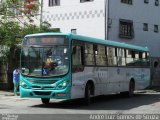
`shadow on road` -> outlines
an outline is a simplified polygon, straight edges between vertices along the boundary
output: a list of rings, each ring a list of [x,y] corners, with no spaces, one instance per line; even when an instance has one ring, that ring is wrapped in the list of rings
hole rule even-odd
[[[92,104],[88,105],[88,106],[83,104],[81,99],[71,100],[69,100],[58,102],[55,103],[54,100],[50,100],[52,101],[48,104],[47,105],[43,104],[35,105],[30,107],[47,108],[51,108],[66,109],[70,109],[87,110],[126,110],[138,107],[143,105],[147,105],[155,103],[160,101],[160,93],[155,94],[151,93],[143,94],[145,93],[136,93],[134,97],[130,98],[124,97],[119,94],[113,95],[100,96],[96,97],[92,100]]]

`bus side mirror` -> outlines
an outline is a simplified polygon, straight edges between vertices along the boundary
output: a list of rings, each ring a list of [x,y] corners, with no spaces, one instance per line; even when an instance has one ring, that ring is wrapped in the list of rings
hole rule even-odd
[[[76,54],[76,47],[73,47],[72,52],[73,55]]]

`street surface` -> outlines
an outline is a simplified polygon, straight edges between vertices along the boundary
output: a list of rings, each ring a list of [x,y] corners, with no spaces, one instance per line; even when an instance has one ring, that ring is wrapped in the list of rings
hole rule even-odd
[[[55,119],[56,117],[60,117],[64,120],[71,116],[71,120],[76,118],[80,119],[79,120],[83,118],[81,114],[87,114],[88,116],[84,115],[85,119],[87,116],[89,120],[90,118],[89,114],[90,115],[95,114],[160,114],[160,92],[151,91],[147,91],[141,92],[136,93],[134,97],[130,98],[125,97],[117,94],[118,95],[114,95],[100,96],[95,98],[92,104],[88,106],[84,105],[83,106],[82,100],[72,100],[68,101],[52,100],[51,99],[50,104],[46,105],[42,104],[40,99],[26,98],[21,98],[18,96],[13,96],[13,93],[8,92],[4,92],[4,93],[0,91],[0,113],[3,114],[52,114],[56,114]],[[66,114],[67,115],[69,116],[66,118]],[[63,114],[61,115],[56,115],[58,114]]]

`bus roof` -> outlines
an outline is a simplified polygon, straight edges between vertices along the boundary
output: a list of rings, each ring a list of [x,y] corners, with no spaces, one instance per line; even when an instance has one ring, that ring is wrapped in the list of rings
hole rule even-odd
[[[120,42],[116,42],[111,40],[106,40],[94,38],[84,36],[76,35],[72,35],[73,37],[71,38],[85,41],[92,42],[101,44],[110,45],[108,46],[113,46],[123,48],[132,49],[136,50],[149,52],[149,51],[148,47],[144,47],[130,44]]]
[[[65,36],[69,36],[73,39],[80,40],[88,42],[96,43],[106,45],[118,47],[123,48],[132,49],[136,50],[149,52],[149,51],[148,47],[144,47],[130,44],[125,43],[117,42],[110,40],[99,39],[91,37],[90,37],[79,35],[68,33],[51,32],[50,32],[48,33],[41,33],[26,35],[25,37],[41,36],[48,35],[58,35],[63,36],[61,35]]]

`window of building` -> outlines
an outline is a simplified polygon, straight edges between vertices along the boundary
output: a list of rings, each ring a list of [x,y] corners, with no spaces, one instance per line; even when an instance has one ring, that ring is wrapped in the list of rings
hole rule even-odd
[[[126,20],[120,20],[120,24],[119,27],[120,25],[119,30],[119,37],[124,38],[128,38],[132,39],[134,36],[133,22],[134,21]]]
[[[159,6],[159,0],[155,0],[155,6]]]
[[[83,2],[90,2],[95,0],[80,0],[81,4]]]
[[[158,29],[158,25],[154,25],[154,32],[158,32],[159,30]]]
[[[73,34],[77,34],[77,29],[71,29],[71,33]]]
[[[149,2],[149,0],[144,0],[144,3],[148,4]]]
[[[122,3],[131,4],[132,4],[132,0],[121,0]]]
[[[148,31],[148,24],[147,23],[143,23],[143,29],[144,31]]]
[[[49,6],[56,6],[60,5],[60,0],[49,0]]]

